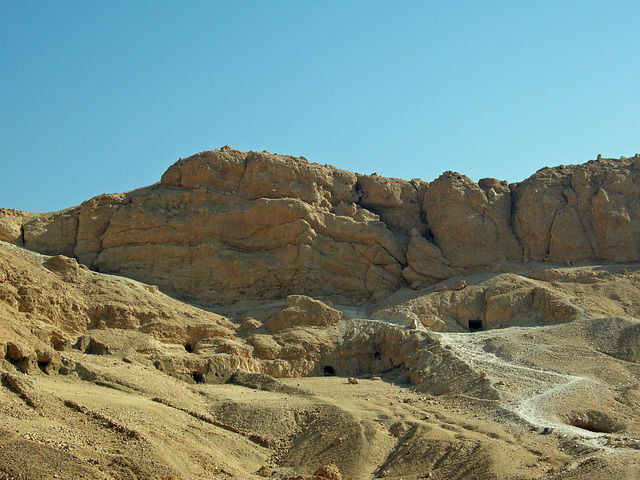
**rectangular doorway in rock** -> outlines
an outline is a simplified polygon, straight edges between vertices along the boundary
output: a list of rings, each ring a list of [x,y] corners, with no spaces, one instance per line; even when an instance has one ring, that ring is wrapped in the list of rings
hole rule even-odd
[[[469,320],[468,323],[468,327],[470,332],[480,331],[484,329],[481,320]]]

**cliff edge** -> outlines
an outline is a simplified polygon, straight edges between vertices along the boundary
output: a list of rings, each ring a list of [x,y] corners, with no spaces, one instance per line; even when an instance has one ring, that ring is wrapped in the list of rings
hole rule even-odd
[[[204,304],[224,304],[246,299],[274,299],[293,294],[316,296],[340,295],[356,302],[379,298],[404,286],[418,289],[454,277],[490,271],[512,271],[515,265],[542,262],[568,264],[600,262],[627,263],[640,260],[640,157],[595,160],[579,165],[544,168],[523,182],[512,184],[494,179],[483,179],[476,183],[465,176],[449,171],[430,183],[358,174],[292,157],[260,152],[242,152],[225,147],[179,160],[164,173],[159,183],[130,192],[97,196],[76,207],[53,213],[33,214],[0,208],[0,239],[47,255],[66,255],[97,271],[121,275],[159,286],[165,292]]]

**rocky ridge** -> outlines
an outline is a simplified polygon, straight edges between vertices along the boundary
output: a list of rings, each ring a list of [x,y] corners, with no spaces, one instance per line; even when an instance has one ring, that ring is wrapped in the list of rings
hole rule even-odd
[[[225,304],[245,299],[277,299],[292,294],[316,296],[339,295],[352,301],[370,301],[408,285],[415,290],[454,277],[489,271],[512,271],[514,263],[549,262],[570,265],[583,262],[636,262],[640,257],[640,157],[594,160],[582,165],[544,168],[525,181],[511,185],[495,179],[483,179],[477,183],[458,173],[446,172],[432,182],[408,181],[353,173],[291,157],[257,152],[240,152],[226,147],[182,159],[169,168],[158,184],[122,194],[105,194],[58,213],[36,214],[4,210],[0,214],[0,239],[44,254],[70,256],[93,270],[121,275],[159,286],[165,292],[206,305]]]
[[[38,214],[0,210],[0,478],[159,478],[397,479],[545,479],[637,478],[640,473],[640,348],[640,272],[637,254],[639,156],[542,170],[518,185],[485,178],[477,183],[450,171],[430,183],[355,174],[289,157],[224,149],[183,159],[168,169],[158,184],[122,194],[103,195],[61,212]]]

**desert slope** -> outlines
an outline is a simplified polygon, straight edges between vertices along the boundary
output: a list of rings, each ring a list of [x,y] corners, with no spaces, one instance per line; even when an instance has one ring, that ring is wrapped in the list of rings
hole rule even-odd
[[[6,478],[117,478],[250,478],[269,471],[277,478],[308,478],[320,465],[337,464],[344,478],[554,478],[636,478],[640,457],[640,387],[640,321],[630,317],[601,317],[581,312],[572,322],[533,327],[518,326],[473,333],[437,333],[409,323],[406,298],[386,299],[381,306],[333,308],[308,297],[292,296],[285,302],[243,304],[226,308],[225,317],[177,301],[149,286],[129,279],[93,272],[64,257],[48,257],[0,243],[0,288],[2,397],[0,470]],[[619,299],[635,296],[640,284],[639,274],[628,266],[619,274],[586,268],[547,271],[554,281],[591,277],[592,299],[601,309],[622,310],[626,301],[609,299],[614,284]],[[518,318],[523,325],[545,324],[534,311]],[[571,298],[576,283],[567,282],[567,301],[584,299],[584,288]],[[413,300],[424,306],[425,299],[451,291],[424,293]],[[348,375],[358,379],[357,385],[347,382]],[[336,376],[322,375],[331,366]],[[385,312],[397,312],[385,320]]]
[[[224,148],[181,160],[166,171],[160,183],[128,193],[103,195],[64,211],[38,215],[2,209],[0,219],[0,479],[83,478],[123,479],[324,478],[367,479],[634,479],[640,477],[640,270],[637,260],[640,157],[543,169],[522,183],[510,185],[488,178],[477,183],[449,171],[431,183],[355,174],[289,157]]]

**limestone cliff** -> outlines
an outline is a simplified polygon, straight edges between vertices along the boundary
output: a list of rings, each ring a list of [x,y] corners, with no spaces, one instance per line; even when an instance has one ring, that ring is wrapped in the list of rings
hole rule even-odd
[[[358,300],[380,297],[407,284],[417,289],[454,276],[499,269],[501,265],[537,261],[561,263],[590,262],[631,262],[640,260],[640,158],[600,159],[575,166],[546,167],[521,183],[512,184],[488,178],[476,183],[462,175],[448,171],[430,183],[356,174],[297,158],[258,152],[242,152],[225,147],[180,160],[165,172],[160,183],[126,193],[102,195],[67,210],[43,215],[0,209],[0,239],[43,253],[73,257],[88,267],[158,285],[163,291],[206,304],[220,304],[246,299],[282,298],[295,293],[316,296],[336,294]]]

